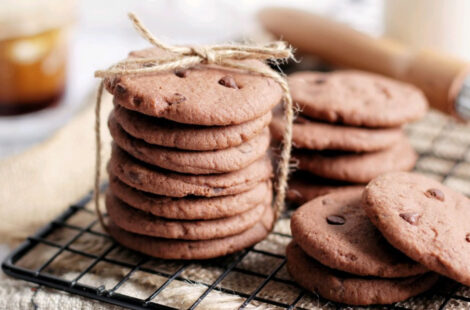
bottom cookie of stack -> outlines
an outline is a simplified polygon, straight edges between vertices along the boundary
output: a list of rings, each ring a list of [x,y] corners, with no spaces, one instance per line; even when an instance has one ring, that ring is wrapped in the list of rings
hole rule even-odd
[[[390,278],[362,277],[329,268],[322,265],[306,254],[295,242],[291,242],[286,249],[287,265],[288,271],[297,283],[309,290],[317,292],[323,297],[330,300],[346,304],[355,305],[388,304],[405,300],[428,290],[436,283],[439,277],[434,273],[427,273],[420,275],[410,277],[398,278]]]
[[[274,216],[272,209],[269,207],[258,222],[248,229],[238,234],[221,238],[205,240],[197,240],[167,239],[136,234],[124,230],[111,221],[109,222],[108,229],[111,236],[124,246],[142,253],[155,257],[166,259],[207,259],[222,256],[236,252],[253,245],[262,240],[267,236],[273,224]]]

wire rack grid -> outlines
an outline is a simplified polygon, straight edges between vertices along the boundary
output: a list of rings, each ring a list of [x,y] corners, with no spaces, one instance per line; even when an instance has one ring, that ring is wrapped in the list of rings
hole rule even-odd
[[[285,267],[284,249],[291,239],[289,227],[289,216],[292,210],[288,210],[267,239],[248,249],[230,256],[206,261],[164,261],[145,256],[125,249],[115,242],[102,230],[90,206],[91,195],[71,207],[67,211],[34,235],[30,237],[4,261],[2,267],[5,273],[17,278],[132,309],[153,309],[204,308],[206,302],[216,296],[241,309],[256,307],[274,309],[341,309],[350,307],[325,300],[300,288],[289,276]],[[424,120],[407,126],[405,130],[411,142],[420,155],[415,170],[437,179],[447,185],[470,195],[470,127],[456,123],[436,112],[430,112]],[[470,289],[445,278],[430,292],[393,305],[371,308],[390,309],[470,309]],[[184,303],[175,294],[186,288]]]

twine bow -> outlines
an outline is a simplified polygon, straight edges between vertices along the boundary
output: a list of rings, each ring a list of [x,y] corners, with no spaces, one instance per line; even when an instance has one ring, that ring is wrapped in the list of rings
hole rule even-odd
[[[274,200],[275,220],[280,216],[284,208],[284,202],[287,185],[292,138],[293,106],[292,100],[287,82],[280,74],[268,68],[253,67],[233,61],[237,60],[254,59],[264,61],[268,60],[276,63],[280,60],[286,60],[293,57],[292,50],[284,42],[278,41],[260,46],[238,45],[179,46],[173,46],[167,45],[157,40],[133,13],[129,13],[129,17],[139,34],[152,45],[170,53],[172,56],[165,58],[148,57],[124,59],[106,70],[99,70],[95,72],[95,77],[103,78],[113,78],[124,75],[135,75],[162,72],[191,67],[201,64],[212,64],[228,68],[238,69],[270,78],[279,84],[283,92],[283,102],[286,121],[285,131],[283,135],[283,143],[278,166],[277,181],[275,185],[276,196]],[[101,224],[106,229],[99,207],[101,152],[100,114],[101,101],[104,85],[103,79],[99,86],[95,110],[96,165],[95,174],[94,195],[95,207]]]

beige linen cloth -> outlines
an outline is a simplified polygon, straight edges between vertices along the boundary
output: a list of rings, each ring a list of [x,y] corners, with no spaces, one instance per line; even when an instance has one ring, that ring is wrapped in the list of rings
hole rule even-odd
[[[90,101],[83,110],[65,126],[44,142],[23,153],[0,162],[0,243],[6,243],[14,246],[36,231],[64,211],[71,204],[77,201],[92,189],[94,180],[95,159],[94,114],[93,96],[90,96]],[[37,290],[38,285],[28,283],[10,278],[1,272],[0,279],[0,309],[111,309],[116,308],[94,301],[54,290],[42,288]],[[112,107],[111,95],[106,94],[103,101],[102,108],[103,163],[107,162],[110,150],[110,135],[105,129],[107,116]]]

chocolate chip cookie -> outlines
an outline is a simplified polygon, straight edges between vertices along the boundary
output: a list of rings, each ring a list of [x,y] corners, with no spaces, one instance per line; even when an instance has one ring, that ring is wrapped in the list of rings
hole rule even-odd
[[[113,222],[109,221],[108,229],[111,236],[124,246],[151,256],[166,259],[182,259],[186,260],[193,259],[207,259],[222,256],[236,252],[248,247],[264,239],[268,234],[271,229],[274,218],[273,212],[271,208],[267,208],[261,220],[249,229],[239,234],[227,237],[208,240],[199,240],[195,241],[189,240],[168,239],[158,238],[140,235],[128,232],[120,228]]]
[[[415,173],[395,172],[380,176],[370,182],[363,193],[363,203],[365,211],[373,223],[393,246],[415,260],[432,270],[453,279],[466,285],[470,285],[470,228],[469,224],[470,214],[470,199],[434,180]]]
[[[282,95],[281,87],[273,80],[260,75],[233,69],[233,70],[212,65],[201,65],[194,68],[141,75],[125,75],[121,77],[105,79],[105,88],[114,95],[116,103],[126,108],[155,117],[164,118],[180,123],[211,126],[240,124],[260,117],[268,113],[274,106],[280,102]],[[169,54],[157,48],[152,48],[141,51],[132,52],[129,58],[156,57],[165,57]],[[240,60],[235,62],[242,65],[266,70],[270,68],[259,60]]]
[[[208,220],[233,216],[244,212],[264,203],[269,196],[271,191],[271,182],[261,182],[251,189],[245,192],[239,194],[226,196],[207,198],[203,197],[195,197],[175,198],[148,193],[134,189],[122,182],[115,176],[110,174],[109,186],[114,195],[121,200],[132,207],[157,216],[170,219],[189,220]]]
[[[111,158],[108,165],[108,171],[117,177],[123,182],[132,187],[150,193],[172,197],[184,197],[189,195],[193,195],[207,197],[212,197],[238,194],[251,189],[261,182],[266,181],[272,176],[272,167],[270,159],[266,156],[256,161],[250,165],[240,170],[223,174],[197,175],[191,175],[172,172],[147,165],[133,158],[114,144],[113,143]]]
[[[121,201],[108,191],[106,198],[106,207],[109,216],[114,223],[126,231],[148,236],[172,239],[197,240],[204,240],[220,238],[238,234],[250,228],[258,222],[267,208],[271,208],[271,201],[267,200],[261,204],[251,209],[240,214],[225,218],[209,220],[172,220],[160,218],[133,208]]]
[[[188,125],[174,122],[159,118],[150,117],[124,108],[115,103],[113,114],[116,120],[127,133],[136,138],[141,139],[150,144],[176,148],[182,150],[208,151],[228,148],[237,146],[261,133],[271,120],[272,116],[270,112],[250,121],[236,125],[226,126],[206,126]]]
[[[374,226],[369,219],[362,208],[361,201],[363,188],[357,188],[338,191],[317,198],[303,205],[295,211],[291,219],[291,229],[293,238],[303,251],[325,266],[357,275],[387,278],[407,277],[424,273],[428,271],[425,267],[412,260],[391,246]]]
[[[303,204],[315,198],[329,193],[346,189],[358,188],[362,188],[364,186],[351,183],[321,178],[307,172],[297,171],[289,179],[289,187],[286,194],[287,200],[297,204]]]
[[[375,74],[357,71],[335,71],[330,73],[312,72],[298,72],[289,76],[288,81],[293,99],[299,106],[302,113],[316,119],[324,120],[329,122],[346,124],[354,126],[375,127],[396,127],[408,122],[417,120],[423,116],[427,109],[427,101],[422,92],[414,86]]]
[[[403,138],[391,147],[387,149],[379,151],[367,153],[350,153],[328,152],[319,153],[304,151],[295,151],[293,155],[299,162],[299,169],[304,170],[325,178],[358,183],[366,183],[375,177],[381,174],[392,171],[404,171],[411,170],[414,166],[417,159],[417,155],[407,139]]]
[[[149,144],[139,139],[132,137],[124,131],[111,115],[108,122],[108,126],[111,134],[116,144],[134,157],[144,162],[169,170],[177,172],[193,174],[210,174],[230,172],[242,169],[265,155],[270,143],[270,135],[267,127],[264,131],[251,139],[235,147],[227,148],[222,150],[206,151],[186,151]]]
[[[300,284],[301,286],[330,300],[345,304],[356,305],[390,304],[395,302],[402,301],[419,294],[431,288],[437,281],[439,277],[434,273],[428,273],[421,275],[411,277],[399,278],[388,278],[362,277],[342,272],[323,266],[305,253],[296,243],[292,242],[288,245],[286,252],[287,260],[287,269],[296,282]]]
[[[337,150],[357,152],[368,152],[386,149],[404,137],[400,127],[384,128],[369,128],[348,126],[318,122],[307,118],[303,116],[299,116],[294,120],[292,137],[293,145],[297,148],[303,148],[313,150]],[[271,133],[275,139],[281,141],[285,126],[285,122],[280,115],[275,115],[270,125]]]

